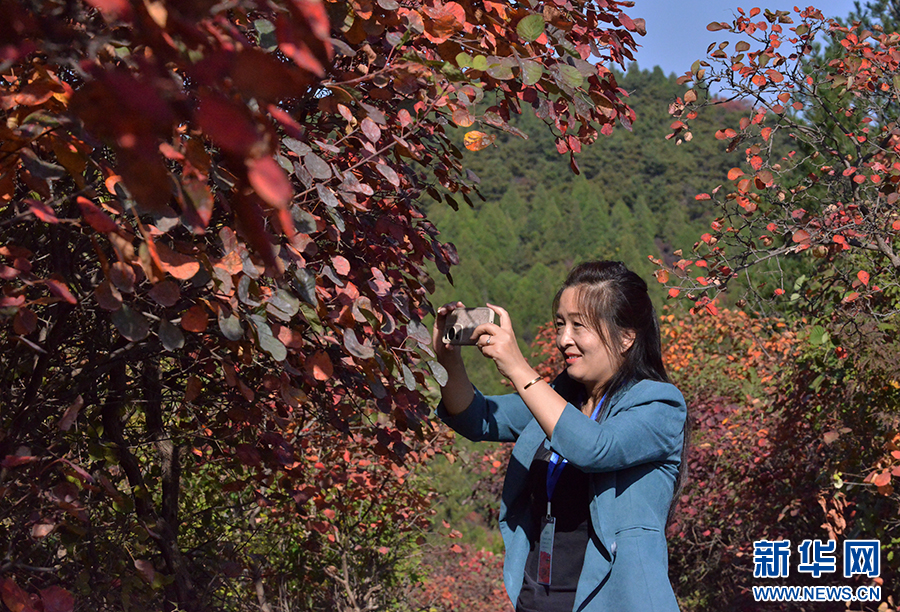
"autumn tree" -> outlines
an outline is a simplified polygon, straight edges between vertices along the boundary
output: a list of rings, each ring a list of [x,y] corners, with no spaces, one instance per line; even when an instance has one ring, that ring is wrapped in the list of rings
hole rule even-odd
[[[427,495],[406,480],[404,464],[426,460],[443,445],[427,421],[426,380],[444,376],[429,347],[429,260],[445,275],[458,258],[417,206],[424,193],[455,207],[476,195],[478,178],[466,170],[445,125],[468,127],[466,147],[489,147],[499,129],[526,137],[507,122],[528,106],[555,133],[558,152],[571,154],[634,117],[608,66],[629,59],[644,25],[621,11],[631,3],[566,0],[526,3],[368,0],[217,3],[115,0],[0,2],[0,8],[0,273],[0,459],[3,600],[13,610],[88,608],[142,607],[194,610],[251,600],[267,609],[266,563],[287,534],[307,544],[302,555],[333,564],[315,568],[331,599],[304,603],[356,611],[383,604],[390,595],[382,568],[397,521],[412,530],[428,507]]]
[[[900,140],[897,123],[900,76],[898,45],[900,37],[879,27],[844,26],[813,8],[797,12],[752,10],[739,12],[733,23],[712,22],[707,29],[735,34],[739,40],[712,44],[707,59],[699,60],[680,80],[695,85],[669,108],[676,119],[670,139],[689,141],[691,122],[710,107],[739,100],[750,104],[738,124],[722,126],[716,135],[729,150],[743,151],[746,163],[731,169],[720,188],[695,196],[716,208],[718,217],[696,245],[693,257],[681,259],[671,270],[660,269],[657,279],[670,284],[670,295],[689,294],[699,308],[714,309],[715,296],[741,278],[751,288],[749,297],[787,302],[824,319],[832,334],[876,362],[872,351],[887,351],[896,341],[900,263],[900,217],[897,212],[900,177]],[[830,42],[827,53],[817,54],[815,42],[819,36]],[[896,363],[881,359],[879,366],[896,374]]]
[[[695,531],[678,532],[695,549],[685,568],[725,543],[725,563],[746,563],[745,538],[766,531],[792,538],[878,538],[888,563],[876,583],[885,585],[883,609],[891,609],[896,596],[889,587],[897,571],[895,560],[897,496],[892,485],[898,470],[898,342],[900,303],[900,145],[898,93],[900,89],[900,34],[875,22],[842,24],[812,7],[792,12],[740,8],[733,22],[711,22],[707,30],[732,34],[732,40],[710,45],[707,59],[698,60],[680,80],[692,87],[669,107],[675,119],[669,139],[689,147],[695,119],[716,106],[741,102],[749,109],[737,124],[724,125],[715,133],[726,149],[743,152],[744,162],[730,169],[719,187],[695,197],[715,210],[716,218],[692,249],[671,267],[660,264],[656,279],[669,287],[670,297],[688,297],[695,312],[707,318],[696,327],[726,324],[733,319],[717,299],[727,288],[740,289],[738,304],[744,306],[758,328],[767,320],[754,310],[781,312],[791,334],[792,354],[788,361],[766,350],[768,368],[777,359],[781,381],[748,415],[743,407],[704,402],[698,408],[708,427],[694,442],[724,444],[722,462],[703,447],[692,458],[706,484],[748,481],[739,490],[771,514],[767,524],[734,539],[746,525],[724,524],[696,503],[704,494],[694,490],[681,499],[694,513],[681,524],[695,523]],[[748,591],[719,567],[711,568],[713,581],[735,585],[745,598]],[[738,497],[711,502],[732,512],[748,500]],[[728,359],[744,364],[753,353],[730,350]],[[876,11],[889,12],[888,3],[875,2]],[[753,371],[737,378],[751,383]],[[759,466],[745,463],[749,455]],[[752,448],[757,436],[761,449]]]

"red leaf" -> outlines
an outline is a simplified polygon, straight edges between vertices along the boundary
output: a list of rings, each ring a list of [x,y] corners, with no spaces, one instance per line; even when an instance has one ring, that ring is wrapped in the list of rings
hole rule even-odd
[[[118,289],[115,288],[109,280],[104,279],[94,290],[94,297],[98,304],[106,310],[113,311],[118,310],[122,305],[122,296]]]
[[[105,233],[117,231],[118,227],[114,220],[102,210],[87,199],[79,195],[76,200],[84,218],[90,226],[98,232]]]
[[[175,305],[181,297],[179,286],[174,281],[167,280],[153,286],[153,288],[147,293],[151,298],[159,304],[165,307],[170,307]]]
[[[366,117],[361,123],[360,127],[367,138],[375,144],[381,137],[381,130],[377,124],[370,118]]]
[[[143,579],[152,584],[156,576],[155,568],[151,561],[139,559],[134,559],[134,565]]]
[[[9,608],[11,612],[34,612],[29,595],[22,589],[15,584],[12,580],[7,578],[0,585],[0,594],[5,605]]]
[[[217,97],[208,97],[201,100],[196,113],[196,117],[201,129],[219,146],[228,151],[241,156],[248,156],[259,140],[255,125],[245,107],[239,107],[224,99]]]
[[[25,336],[31,333],[36,329],[37,323],[37,317],[35,313],[29,309],[25,308],[17,310],[13,323],[13,328],[16,333],[22,336]]]
[[[442,5],[438,3],[435,7],[426,6],[422,9],[430,19],[423,20],[426,28],[425,36],[434,43],[441,44],[457,32],[463,29],[466,21],[465,9],[456,2],[449,2]]]
[[[729,170],[728,175],[727,174],[729,180],[733,181],[740,177],[744,175],[744,172],[739,168],[736,167]]]
[[[187,280],[196,275],[200,268],[199,262],[192,257],[178,252],[171,249],[162,242],[154,243],[156,255],[156,264],[163,270],[179,280]]]
[[[794,233],[792,238],[793,242],[798,243],[808,242],[810,240],[810,236],[808,232],[801,229]]]
[[[51,207],[44,203],[36,200],[27,200],[30,211],[39,219],[45,222],[54,224],[59,222],[59,220],[56,216],[55,213]]]
[[[54,279],[46,279],[44,282],[53,294],[71,304],[77,304],[77,301],[66,285],[61,281]]]
[[[196,304],[182,314],[181,327],[187,331],[201,333],[207,329],[209,319],[205,307],[199,304]]]
[[[257,193],[266,203],[275,208],[286,210],[293,196],[293,189],[285,171],[272,157],[264,157],[257,159],[247,159],[248,175],[250,183]]]
[[[131,4],[126,0],[86,0],[88,4],[96,8],[106,16],[115,19],[130,19],[132,12]]]
[[[5,459],[0,464],[4,468],[9,468],[16,467],[36,461],[38,458],[34,456],[14,455],[7,455]]]
[[[120,261],[116,261],[112,266],[109,272],[110,280],[118,290],[127,293],[133,293],[136,277],[134,270],[129,264]]]
[[[680,294],[680,290],[676,288],[672,288],[668,290],[668,295],[671,299],[676,297]]]
[[[68,406],[58,424],[59,429],[62,431],[68,431],[77,419],[79,412],[84,405],[84,401],[81,395],[79,395],[72,404]]]
[[[702,193],[695,196],[695,200],[700,201],[710,200],[711,198],[710,194],[704,193]]]
[[[869,272],[863,271],[862,270],[858,272],[857,276],[861,283],[864,285],[868,286],[870,278]]]
[[[52,586],[40,591],[41,598],[44,608],[44,612],[71,612],[74,608],[74,597],[70,592],[63,588],[58,586]]]
[[[305,369],[315,380],[324,381],[329,379],[333,374],[333,365],[327,354],[323,351],[318,351],[306,360]]]
[[[884,470],[877,474],[872,481],[875,486],[880,487],[888,485],[891,481],[891,474],[889,470]]]
[[[332,263],[336,272],[341,276],[345,276],[349,273],[350,269],[350,264],[348,260],[342,256],[339,255],[332,258]]]

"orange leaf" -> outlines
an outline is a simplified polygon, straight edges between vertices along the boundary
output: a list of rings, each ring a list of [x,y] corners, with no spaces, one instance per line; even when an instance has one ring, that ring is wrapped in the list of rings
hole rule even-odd
[[[464,108],[459,108],[454,110],[452,115],[452,119],[455,124],[461,127],[467,127],[471,126],[475,122],[468,110]]]
[[[792,238],[793,242],[797,243],[808,242],[810,238],[809,232],[801,229],[794,233]]]
[[[200,270],[200,263],[192,257],[175,251],[171,249],[161,242],[154,243],[157,256],[157,263],[162,270],[169,273],[175,278],[181,280],[187,280],[191,278]]]
[[[207,329],[209,319],[205,307],[199,304],[196,304],[182,314],[181,327],[187,331],[201,333]]]
[[[65,284],[59,280],[53,279],[48,279],[43,281],[49,288],[53,294],[69,303],[74,304],[78,303],[76,299]]]
[[[263,158],[247,160],[248,176],[250,183],[259,196],[268,204],[274,208],[283,209],[287,208],[293,196],[293,188],[283,168],[272,157],[263,157]]]
[[[857,276],[861,283],[864,285],[868,286],[870,278],[869,272],[863,271],[862,270],[858,272]]]
[[[489,135],[479,131],[468,131],[464,137],[464,145],[468,150],[475,151],[479,151],[491,145],[495,141],[496,137],[495,135]]]
[[[733,181],[740,177],[744,175],[744,172],[739,168],[735,167],[728,171],[728,179]]]
[[[670,298],[674,298],[678,296],[680,292],[680,290],[676,288],[672,288],[668,290],[668,295]]]
[[[308,373],[312,375],[315,380],[324,381],[329,379],[333,374],[333,365],[329,357],[325,352],[320,350],[315,353],[306,360],[305,366]]]
[[[668,282],[669,278],[669,271],[662,269],[664,270],[656,270],[655,274],[657,281],[662,284]]]
[[[118,227],[114,220],[107,214],[89,200],[79,195],[76,200],[85,220],[95,230],[102,233],[117,231]]]
[[[342,256],[339,255],[332,258],[332,262],[334,266],[335,271],[341,276],[345,276],[349,273],[351,268],[350,264],[348,260]]]
[[[5,605],[13,612],[33,612],[34,608],[31,605],[31,601],[28,594],[11,580],[6,578],[0,586],[0,594],[2,594],[2,599]]]
[[[872,481],[875,486],[880,487],[888,485],[891,481],[891,474],[889,470],[884,470],[876,475]]]

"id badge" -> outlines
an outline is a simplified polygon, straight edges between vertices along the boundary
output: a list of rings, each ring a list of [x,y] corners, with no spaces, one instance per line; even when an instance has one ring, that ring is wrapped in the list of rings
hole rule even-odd
[[[542,585],[549,586],[551,582],[552,557],[555,523],[555,517],[548,516],[543,518],[539,544],[538,577],[538,583]]]

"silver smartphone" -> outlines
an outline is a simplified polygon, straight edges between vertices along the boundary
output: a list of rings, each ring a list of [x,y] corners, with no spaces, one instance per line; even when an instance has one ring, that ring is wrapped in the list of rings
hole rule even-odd
[[[476,327],[482,324],[495,322],[495,312],[488,307],[478,307],[476,308],[458,308],[450,312],[447,316],[443,340],[445,344],[462,345],[475,345],[477,338],[472,338],[472,333]]]

